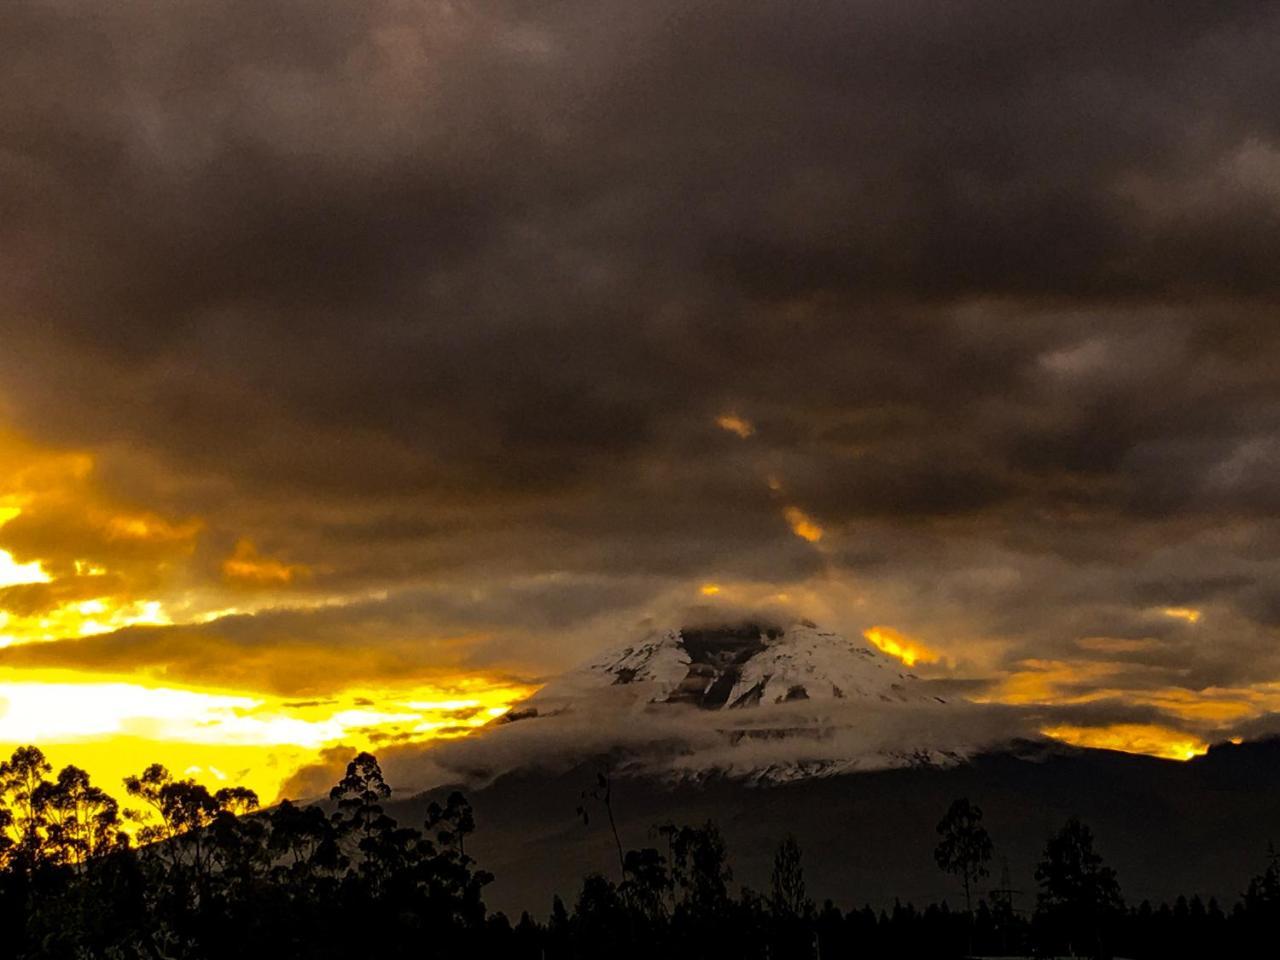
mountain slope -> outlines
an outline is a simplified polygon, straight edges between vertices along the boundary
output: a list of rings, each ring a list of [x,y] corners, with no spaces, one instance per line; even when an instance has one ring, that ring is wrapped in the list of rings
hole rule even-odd
[[[547,705],[562,706],[612,687],[627,687],[626,698],[636,704],[653,703],[686,704],[709,710],[750,708],[804,700],[874,699],[889,703],[930,699],[918,688],[917,677],[905,671],[901,664],[862,642],[853,642],[806,622],[783,629],[753,624],[653,632],[638,642],[603,654],[553,682],[530,701],[530,706]]]
[[[999,857],[1006,857],[1024,907],[1033,901],[1035,864],[1048,834],[1076,814],[1093,825],[1102,854],[1115,866],[1130,898],[1164,898],[1197,892],[1231,901],[1264,863],[1267,840],[1280,835],[1280,741],[1219,747],[1188,763],[1069,747],[1027,735],[1018,712],[935,697],[929,685],[877,650],[801,622],[784,630],[754,625],[657,631],[599,656],[547,685],[509,719],[473,737],[430,751],[439,791],[396,801],[397,815],[418,820],[428,801],[459,785],[469,793],[479,829],[470,849],[498,878],[487,897],[496,908],[546,910],[552,892],[572,896],[585,872],[617,870],[612,838],[596,816],[588,830],[574,811],[601,771],[609,771],[621,842],[629,848],[657,845],[654,824],[716,822],[726,834],[738,881],[763,888],[777,843],[790,832],[802,843],[811,894],[846,904],[936,900],[956,893],[933,865],[934,826],[954,797],[966,796],[983,806]]]
[[[479,739],[525,741],[532,761],[568,744],[614,754],[623,769],[682,780],[719,775],[774,781],[904,765],[954,763],[991,739],[991,731],[973,732],[974,708],[931,694],[927,684],[880,651],[804,622],[783,629],[755,624],[657,631],[601,655],[556,679],[509,715],[505,725],[522,727],[519,737],[497,730]],[[467,751],[483,755],[485,744],[468,744]]]
[[[1188,762],[1040,744],[974,756],[963,764],[854,772],[766,785],[719,777],[679,782],[643,777],[614,778],[613,805],[625,847],[661,846],[654,824],[716,822],[725,834],[737,882],[766,890],[775,846],[789,833],[800,841],[810,894],[845,906],[948,899],[955,905],[961,892],[934,864],[935,825],[953,798],[965,795],[981,806],[997,852],[989,884],[995,883],[1007,858],[1019,908],[1034,905],[1034,869],[1048,835],[1074,814],[1092,826],[1101,854],[1117,871],[1127,900],[1168,899],[1183,893],[1216,896],[1229,905],[1265,865],[1267,841],[1280,837],[1280,741],[1215,746],[1208,755]],[[588,871],[616,874],[617,861],[604,817],[593,816],[588,827],[574,813],[581,794],[611,757],[597,757],[565,770],[522,769],[470,793],[478,829],[467,848],[498,878],[485,895],[491,906],[516,915],[523,908],[545,915],[553,892],[571,899]],[[395,803],[396,815],[419,821],[427,803],[442,791]]]

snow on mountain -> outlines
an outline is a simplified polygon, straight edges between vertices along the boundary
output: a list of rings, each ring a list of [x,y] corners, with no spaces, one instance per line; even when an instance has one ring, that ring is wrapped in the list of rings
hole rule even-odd
[[[862,642],[854,642],[805,622],[783,629],[755,625],[663,631],[651,634],[638,643],[608,652],[546,686],[529,704],[561,707],[606,692],[633,705],[664,703],[690,705],[706,710],[733,710],[800,701],[875,700],[890,704],[939,699],[923,693],[917,677],[906,671],[902,664]],[[627,691],[607,691],[614,687],[627,687]]]
[[[726,776],[770,783],[858,769],[955,764],[1005,731],[970,703],[949,703],[896,660],[865,644],[802,622],[783,629],[755,624],[657,631],[601,655],[559,677],[511,712],[496,732],[526,758],[536,758],[553,742],[560,753],[598,751],[616,756],[622,769],[680,779]]]

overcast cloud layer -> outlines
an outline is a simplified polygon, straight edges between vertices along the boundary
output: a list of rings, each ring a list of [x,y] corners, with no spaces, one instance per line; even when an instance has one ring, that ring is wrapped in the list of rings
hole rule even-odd
[[[533,679],[577,660],[644,618],[675,618],[687,603],[783,607],[848,633],[890,624],[939,655],[932,672],[1009,702],[1086,700],[1087,722],[1162,722],[1217,735],[1265,727],[1280,704],[1280,433],[1280,9],[1255,2],[621,2],[67,2],[0,4],[0,415],[21,442],[93,456],[92,498],[141,508],[173,525],[174,554],[126,552],[118,535],[99,537],[124,596],[205,596],[204,610],[271,586],[255,615],[8,650],[3,664],[135,668],[192,682],[254,684],[288,694],[320,691],[347,664],[358,679],[489,669]],[[0,530],[0,548],[66,571],[88,535],[51,494]],[[6,611],[56,603],[52,586],[0,592]],[[1181,698],[1245,703],[1200,715]],[[41,474],[23,482],[39,493],[65,482]]]

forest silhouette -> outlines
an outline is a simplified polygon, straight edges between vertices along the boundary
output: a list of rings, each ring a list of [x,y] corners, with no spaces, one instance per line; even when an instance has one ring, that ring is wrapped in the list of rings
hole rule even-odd
[[[955,879],[958,905],[897,903],[890,909],[842,909],[829,900],[817,906],[806,893],[803,852],[793,837],[780,838],[768,891],[735,890],[729,852],[715,823],[657,825],[658,847],[627,849],[617,834],[611,802],[617,785],[603,772],[583,794],[577,813],[587,829],[611,829],[618,860],[585,877],[569,901],[553,896],[548,916],[511,918],[485,909],[483,887],[493,879],[466,852],[467,837],[477,828],[470,805],[460,792],[430,806],[420,827],[401,826],[383,807],[392,793],[374,756],[358,754],[324,803],[302,805],[285,801],[265,811],[252,791],[237,786],[213,792],[156,764],[125,780],[126,807],[72,765],[55,775],[40,749],[24,745],[0,765],[0,958],[193,958],[508,957],[532,960],[592,958],[864,958],[1008,956],[1175,958],[1274,956],[1280,927],[1280,858],[1273,849],[1258,852],[1261,869],[1230,906],[1180,896],[1174,904],[1125,904],[1118,878],[1097,853],[1089,826],[1073,818],[1047,841],[1036,874],[1038,893],[1033,911],[1017,910],[1006,879],[983,891],[999,847],[983,826],[981,810],[964,797],[956,800],[938,822],[937,867]]]

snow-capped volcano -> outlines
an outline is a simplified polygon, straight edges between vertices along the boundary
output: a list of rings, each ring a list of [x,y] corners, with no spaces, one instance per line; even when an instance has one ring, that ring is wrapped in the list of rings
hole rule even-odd
[[[506,717],[510,745],[522,740],[531,758],[554,742],[561,756],[572,746],[581,751],[608,751],[627,769],[681,779],[717,774],[771,782],[862,769],[958,762],[979,745],[974,707],[964,702],[950,703],[896,660],[865,644],[803,622],[783,628],[755,624],[658,630],[613,649],[556,678]]]
[[[560,709],[588,697],[603,695],[638,706],[649,704],[684,704],[704,710],[735,710],[806,701],[872,700],[889,704],[916,701],[944,702],[924,693],[918,680],[897,661],[862,642],[851,641],[805,622],[784,629],[753,624],[706,628],[688,628],[651,633],[638,643],[611,650],[552,682],[528,703],[530,707]]]

